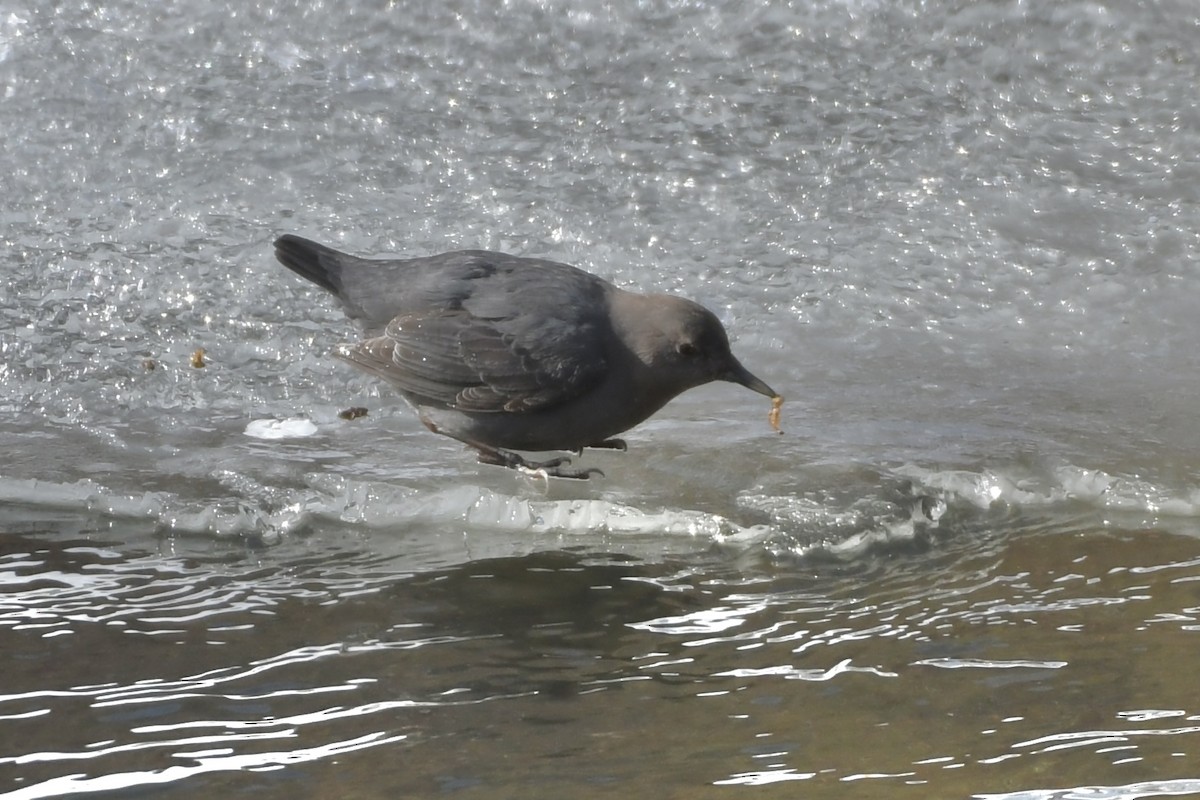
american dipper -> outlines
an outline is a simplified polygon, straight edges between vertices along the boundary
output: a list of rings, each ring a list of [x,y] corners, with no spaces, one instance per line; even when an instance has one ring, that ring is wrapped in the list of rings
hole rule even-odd
[[[598,469],[570,470],[567,457],[531,463],[512,451],[578,451],[585,447],[626,448],[622,440],[611,438],[648,418],[681,392],[715,380],[732,381],[774,399],[777,394],[733,357],[726,332],[714,314],[692,301],[672,296],[634,294],[579,269],[552,261],[471,249],[403,260],[361,259],[291,234],[275,241],[276,256],[283,265],[338,297],[347,316],[363,325],[369,338],[341,349],[336,355],[395,386],[430,430],[456,439],[479,451],[479,461],[558,477],[586,478]]]

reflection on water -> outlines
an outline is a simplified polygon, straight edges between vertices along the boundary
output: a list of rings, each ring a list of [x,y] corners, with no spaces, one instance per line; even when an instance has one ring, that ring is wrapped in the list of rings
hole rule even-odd
[[[657,565],[622,555],[561,550],[482,560],[417,573],[402,571],[370,545],[387,533],[353,541],[309,541],[312,552],[200,547],[181,557],[107,542],[83,529],[54,534],[44,519],[42,530],[0,539],[0,644],[6,657],[0,724],[5,731],[0,783],[15,798],[51,797],[141,785],[180,795],[231,784],[286,797],[299,768],[320,786],[344,781],[364,796],[480,788],[494,794],[624,792],[648,775],[697,797],[729,785],[805,784],[806,792],[836,791],[847,782],[878,784],[891,796],[920,796],[1071,797],[1068,787],[1106,786],[1085,796],[1128,797],[1199,791],[1200,710],[1187,664],[1200,622],[1200,554],[1194,541],[1149,530],[1127,531],[1063,524],[1034,534],[1023,524],[978,538],[954,534],[923,554],[891,553],[849,562],[745,566],[740,551],[721,547]]]

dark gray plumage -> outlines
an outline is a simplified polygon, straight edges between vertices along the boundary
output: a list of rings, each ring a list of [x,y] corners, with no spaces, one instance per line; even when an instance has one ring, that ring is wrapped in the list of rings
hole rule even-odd
[[[630,293],[586,272],[564,264],[485,251],[461,251],[404,260],[360,259],[291,234],[276,240],[276,256],[282,264],[338,297],[347,315],[362,324],[369,338],[344,349],[337,355],[392,384],[416,410],[425,426],[475,447],[484,463],[541,469],[554,476],[583,478],[595,470],[569,470],[564,458],[534,464],[509,451],[579,450],[585,447],[625,447],[612,437],[643,421],[681,392],[714,380],[733,381],[774,399],[777,393],[743,367],[731,353],[725,329],[709,310],[679,297]]]

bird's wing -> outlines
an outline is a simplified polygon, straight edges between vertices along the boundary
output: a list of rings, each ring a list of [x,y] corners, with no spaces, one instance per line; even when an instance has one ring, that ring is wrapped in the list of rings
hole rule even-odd
[[[556,316],[534,317],[523,315],[499,319],[480,318],[462,309],[398,315],[387,325],[382,335],[341,351],[341,356],[355,365],[390,382],[402,392],[415,398],[463,411],[476,412],[525,412],[548,408],[575,397],[602,378],[606,370],[604,332],[597,330],[598,321],[586,318],[567,320]]]

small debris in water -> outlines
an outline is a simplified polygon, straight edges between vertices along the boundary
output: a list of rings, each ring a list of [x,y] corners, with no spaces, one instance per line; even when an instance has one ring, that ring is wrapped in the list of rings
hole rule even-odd
[[[206,352],[204,348],[197,348],[192,354],[190,362],[193,368],[204,368],[207,364],[205,358]]]
[[[368,415],[368,409],[364,407],[350,407],[338,413],[339,418],[346,420],[354,420]]]
[[[148,371],[152,371],[156,369],[156,362],[151,358],[145,358],[142,362],[143,368]]]

